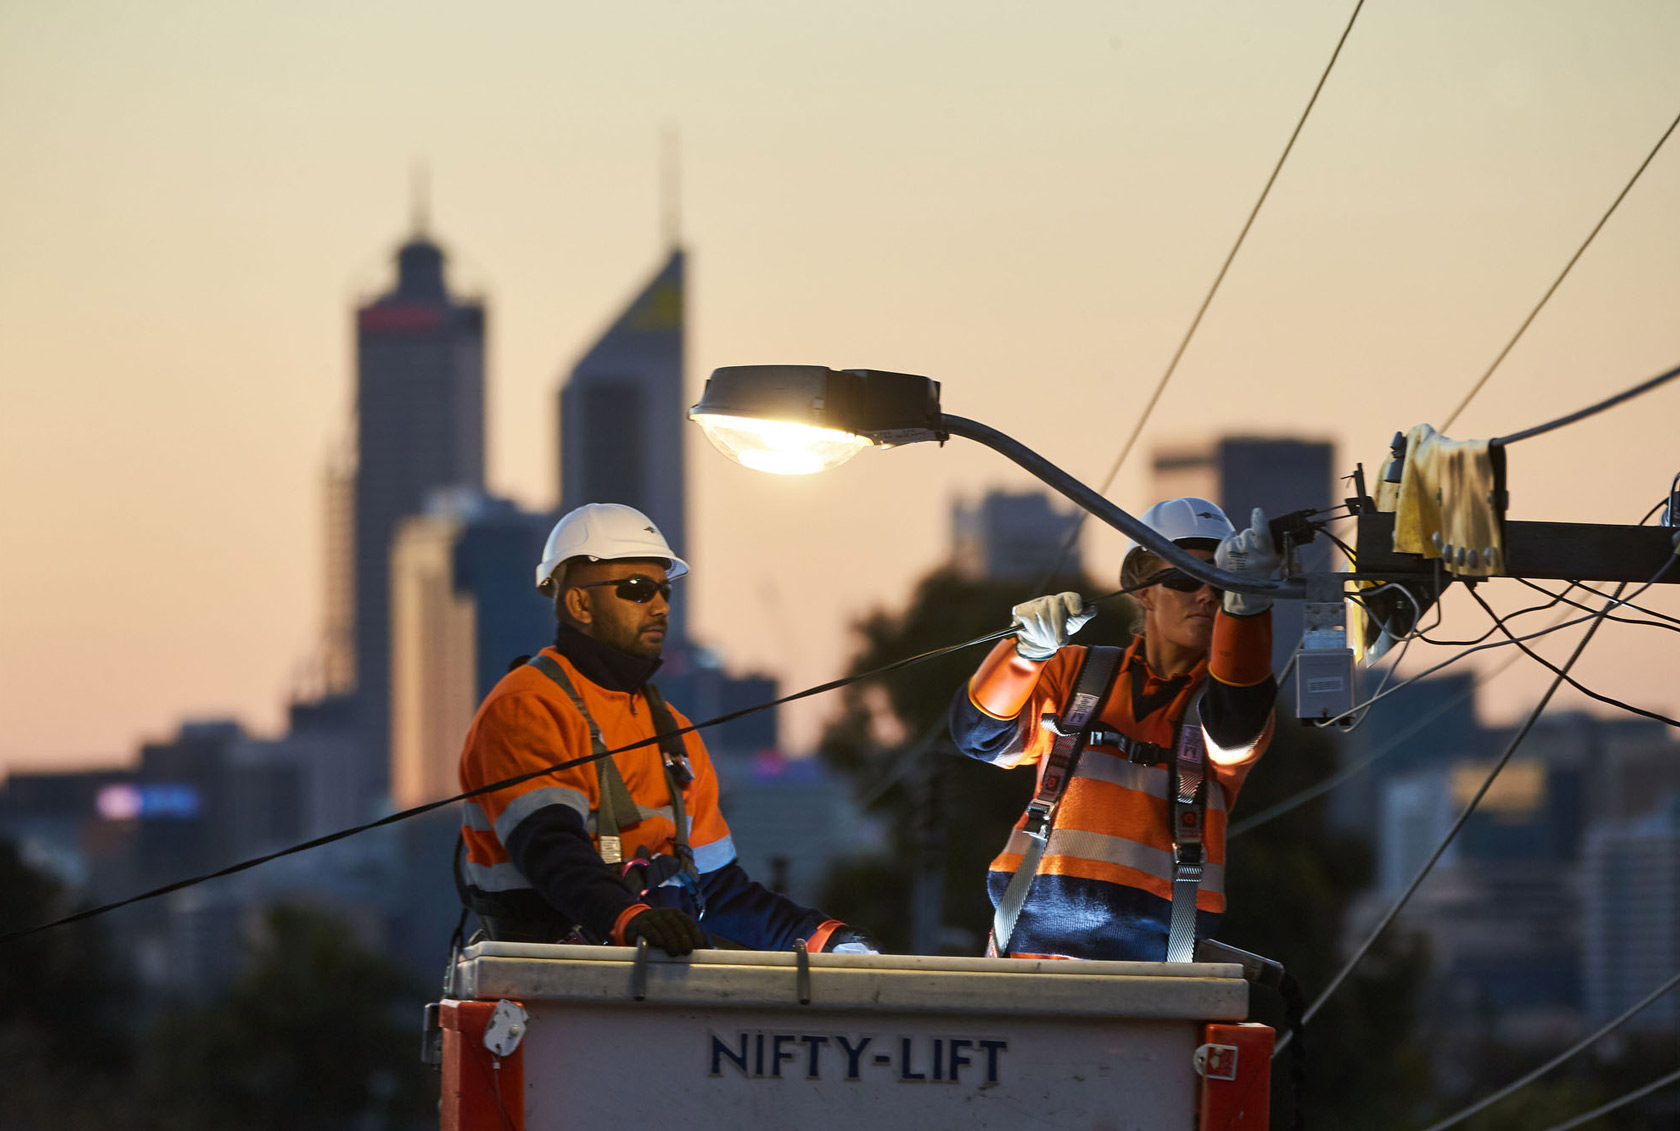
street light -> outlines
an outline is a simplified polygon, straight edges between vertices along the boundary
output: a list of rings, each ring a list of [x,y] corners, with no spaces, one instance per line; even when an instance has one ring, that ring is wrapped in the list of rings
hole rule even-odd
[[[784,474],[808,474],[842,464],[863,449],[964,437],[998,451],[1076,504],[1190,576],[1233,592],[1299,598],[1305,594],[1302,581],[1254,578],[1230,573],[1191,555],[1014,439],[981,423],[940,411],[940,383],[922,376],[866,369],[834,371],[820,365],[725,366],[712,371],[700,401],[688,413],[720,451],[748,468]]]

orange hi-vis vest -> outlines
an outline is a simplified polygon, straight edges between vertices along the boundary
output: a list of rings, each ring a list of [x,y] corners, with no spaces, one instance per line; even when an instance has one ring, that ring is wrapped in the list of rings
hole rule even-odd
[[[1064,789],[1010,949],[1013,954],[1084,957],[1153,957],[1156,935],[1164,949],[1174,881],[1170,752],[1186,709],[1210,674],[1206,659],[1185,675],[1163,679],[1148,668],[1141,638],[1126,650],[1101,714],[1089,724],[1163,749],[1160,764],[1140,764],[1117,746],[1088,743]],[[1057,736],[1040,725],[1044,715],[1061,715],[1070,700],[1087,649],[1070,644],[1044,663],[1019,714],[1008,720],[987,710],[971,684],[966,701],[981,718],[1015,724],[1008,744],[984,753],[953,725],[953,736],[966,753],[1004,768],[1035,765],[1040,775]],[[1214,917],[1225,910],[1226,816],[1248,773],[1270,742],[1274,723],[1268,711],[1255,739],[1238,749],[1220,748],[1209,735],[1204,836],[1205,863],[1195,900],[1198,911]],[[1260,683],[1269,677],[1269,617],[1262,641],[1255,626],[1225,623],[1214,647],[1215,681],[1231,671]],[[999,902],[1029,845],[1025,813],[991,866],[988,881],[994,903]],[[976,684],[1000,664],[1014,662],[1013,640],[1004,640],[982,666]],[[1255,641],[1239,640],[1239,654],[1257,653],[1236,665],[1220,647],[1251,633]]]
[[[556,763],[590,755],[592,747],[588,724],[560,686],[532,665],[520,665],[501,680],[479,708],[466,738],[459,773],[464,792]],[[551,805],[574,810],[597,845],[596,812],[600,802],[597,767],[586,762],[464,801],[463,834],[467,851],[465,881],[476,903],[503,904],[511,910],[542,905],[540,897],[509,856],[505,844],[521,822]],[[645,745],[613,755],[637,812],[619,816],[623,858],[632,859],[640,848],[655,856],[674,852],[676,828],[659,744],[647,740]],[[701,737],[691,730],[681,738],[694,778],[682,791],[695,867],[704,874],[726,866],[736,855],[731,833],[719,809],[717,780]],[[613,750],[654,737],[658,731],[642,691],[620,692],[602,687],[583,676],[563,654],[549,646],[542,653],[563,668],[599,729],[606,749]],[[691,725],[674,707],[671,712],[679,727]]]

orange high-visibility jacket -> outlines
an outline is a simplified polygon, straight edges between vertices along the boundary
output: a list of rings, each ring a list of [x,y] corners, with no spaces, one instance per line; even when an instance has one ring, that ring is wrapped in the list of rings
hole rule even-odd
[[[1115,747],[1088,743],[1057,807],[1050,835],[1009,946],[1012,954],[1158,961],[1164,959],[1172,896],[1171,771],[1166,763],[1140,764]],[[1270,672],[1270,613],[1238,618],[1218,613],[1211,655],[1188,674],[1166,680],[1148,668],[1141,638],[1126,651],[1097,725],[1171,751],[1179,723],[1198,688],[1211,677],[1202,707],[1209,752],[1203,876],[1197,895],[1199,937],[1210,935],[1225,905],[1224,880],[1226,815],[1245,778],[1270,741],[1275,683]],[[1015,653],[1013,639],[1002,640],[952,705],[952,737],[966,754],[1002,767],[1042,766],[1055,736],[1040,726],[1043,714],[1061,714],[1070,700],[1086,648],[1071,644],[1046,661],[1030,661]],[[1026,851],[1025,814],[990,867],[987,885],[996,904]],[[1019,713],[1006,717],[988,709],[988,703],[1015,702],[1030,683]]]
[[[653,903],[703,913],[694,896],[704,899],[704,926],[744,946],[781,949],[814,935],[827,925],[825,915],[796,905],[748,880],[735,863],[734,840],[719,808],[717,779],[700,735],[691,731],[681,738],[694,778],[682,791],[698,880],[698,893],[674,883],[637,896],[598,855],[594,817],[599,801],[598,771],[593,762],[550,773],[464,802],[463,833],[467,849],[466,882],[474,910],[503,919],[584,927],[598,939],[622,942],[622,928],[632,915]],[[592,752],[588,725],[564,691],[538,669],[524,664],[503,677],[481,706],[466,737],[459,773],[463,792]],[[613,756],[638,812],[618,815],[624,860],[633,860],[641,848],[654,857],[672,854],[676,830],[660,748],[652,742]],[[656,735],[644,692],[614,690],[591,681],[560,649],[543,649],[567,673],[610,751]],[[690,720],[672,708],[675,723],[686,728]]]

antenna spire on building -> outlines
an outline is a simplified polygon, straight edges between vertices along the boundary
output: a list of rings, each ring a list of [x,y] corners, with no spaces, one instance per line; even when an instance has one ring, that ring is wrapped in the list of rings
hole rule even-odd
[[[667,248],[674,250],[680,245],[680,135],[676,125],[666,124],[661,131],[661,225],[663,241]]]
[[[411,169],[411,202],[413,235],[417,238],[427,238],[429,231],[429,169],[424,159],[416,159]]]

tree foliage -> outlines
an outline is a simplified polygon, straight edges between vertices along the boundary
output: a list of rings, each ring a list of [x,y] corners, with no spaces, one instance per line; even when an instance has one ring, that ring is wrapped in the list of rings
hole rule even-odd
[[[359,947],[333,918],[300,906],[271,908],[249,972],[209,1007],[173,1012],[160,1019],[149,1040],[143,1082],[150,1125],[162,1131],[197,1131],[218,1128],[281,1129],[403,1125],[436,1115],[437,1085],[418,1061],[420,995],[388,961]]]
[[[0,966],[0,1059],[5,1063],[5,1102],[0,1105],[0,1126],[75,1128],[110,1127],[113,1115],[123,1110],[122,1094],[131,1051],[131,997],[126,980],[110,956],[101,925],[85,921],[9,942]],[[49,922],[73,910],[69,890],[45,872],[29,865],[11,842],[0,841],[0,924],[11,930]]]

